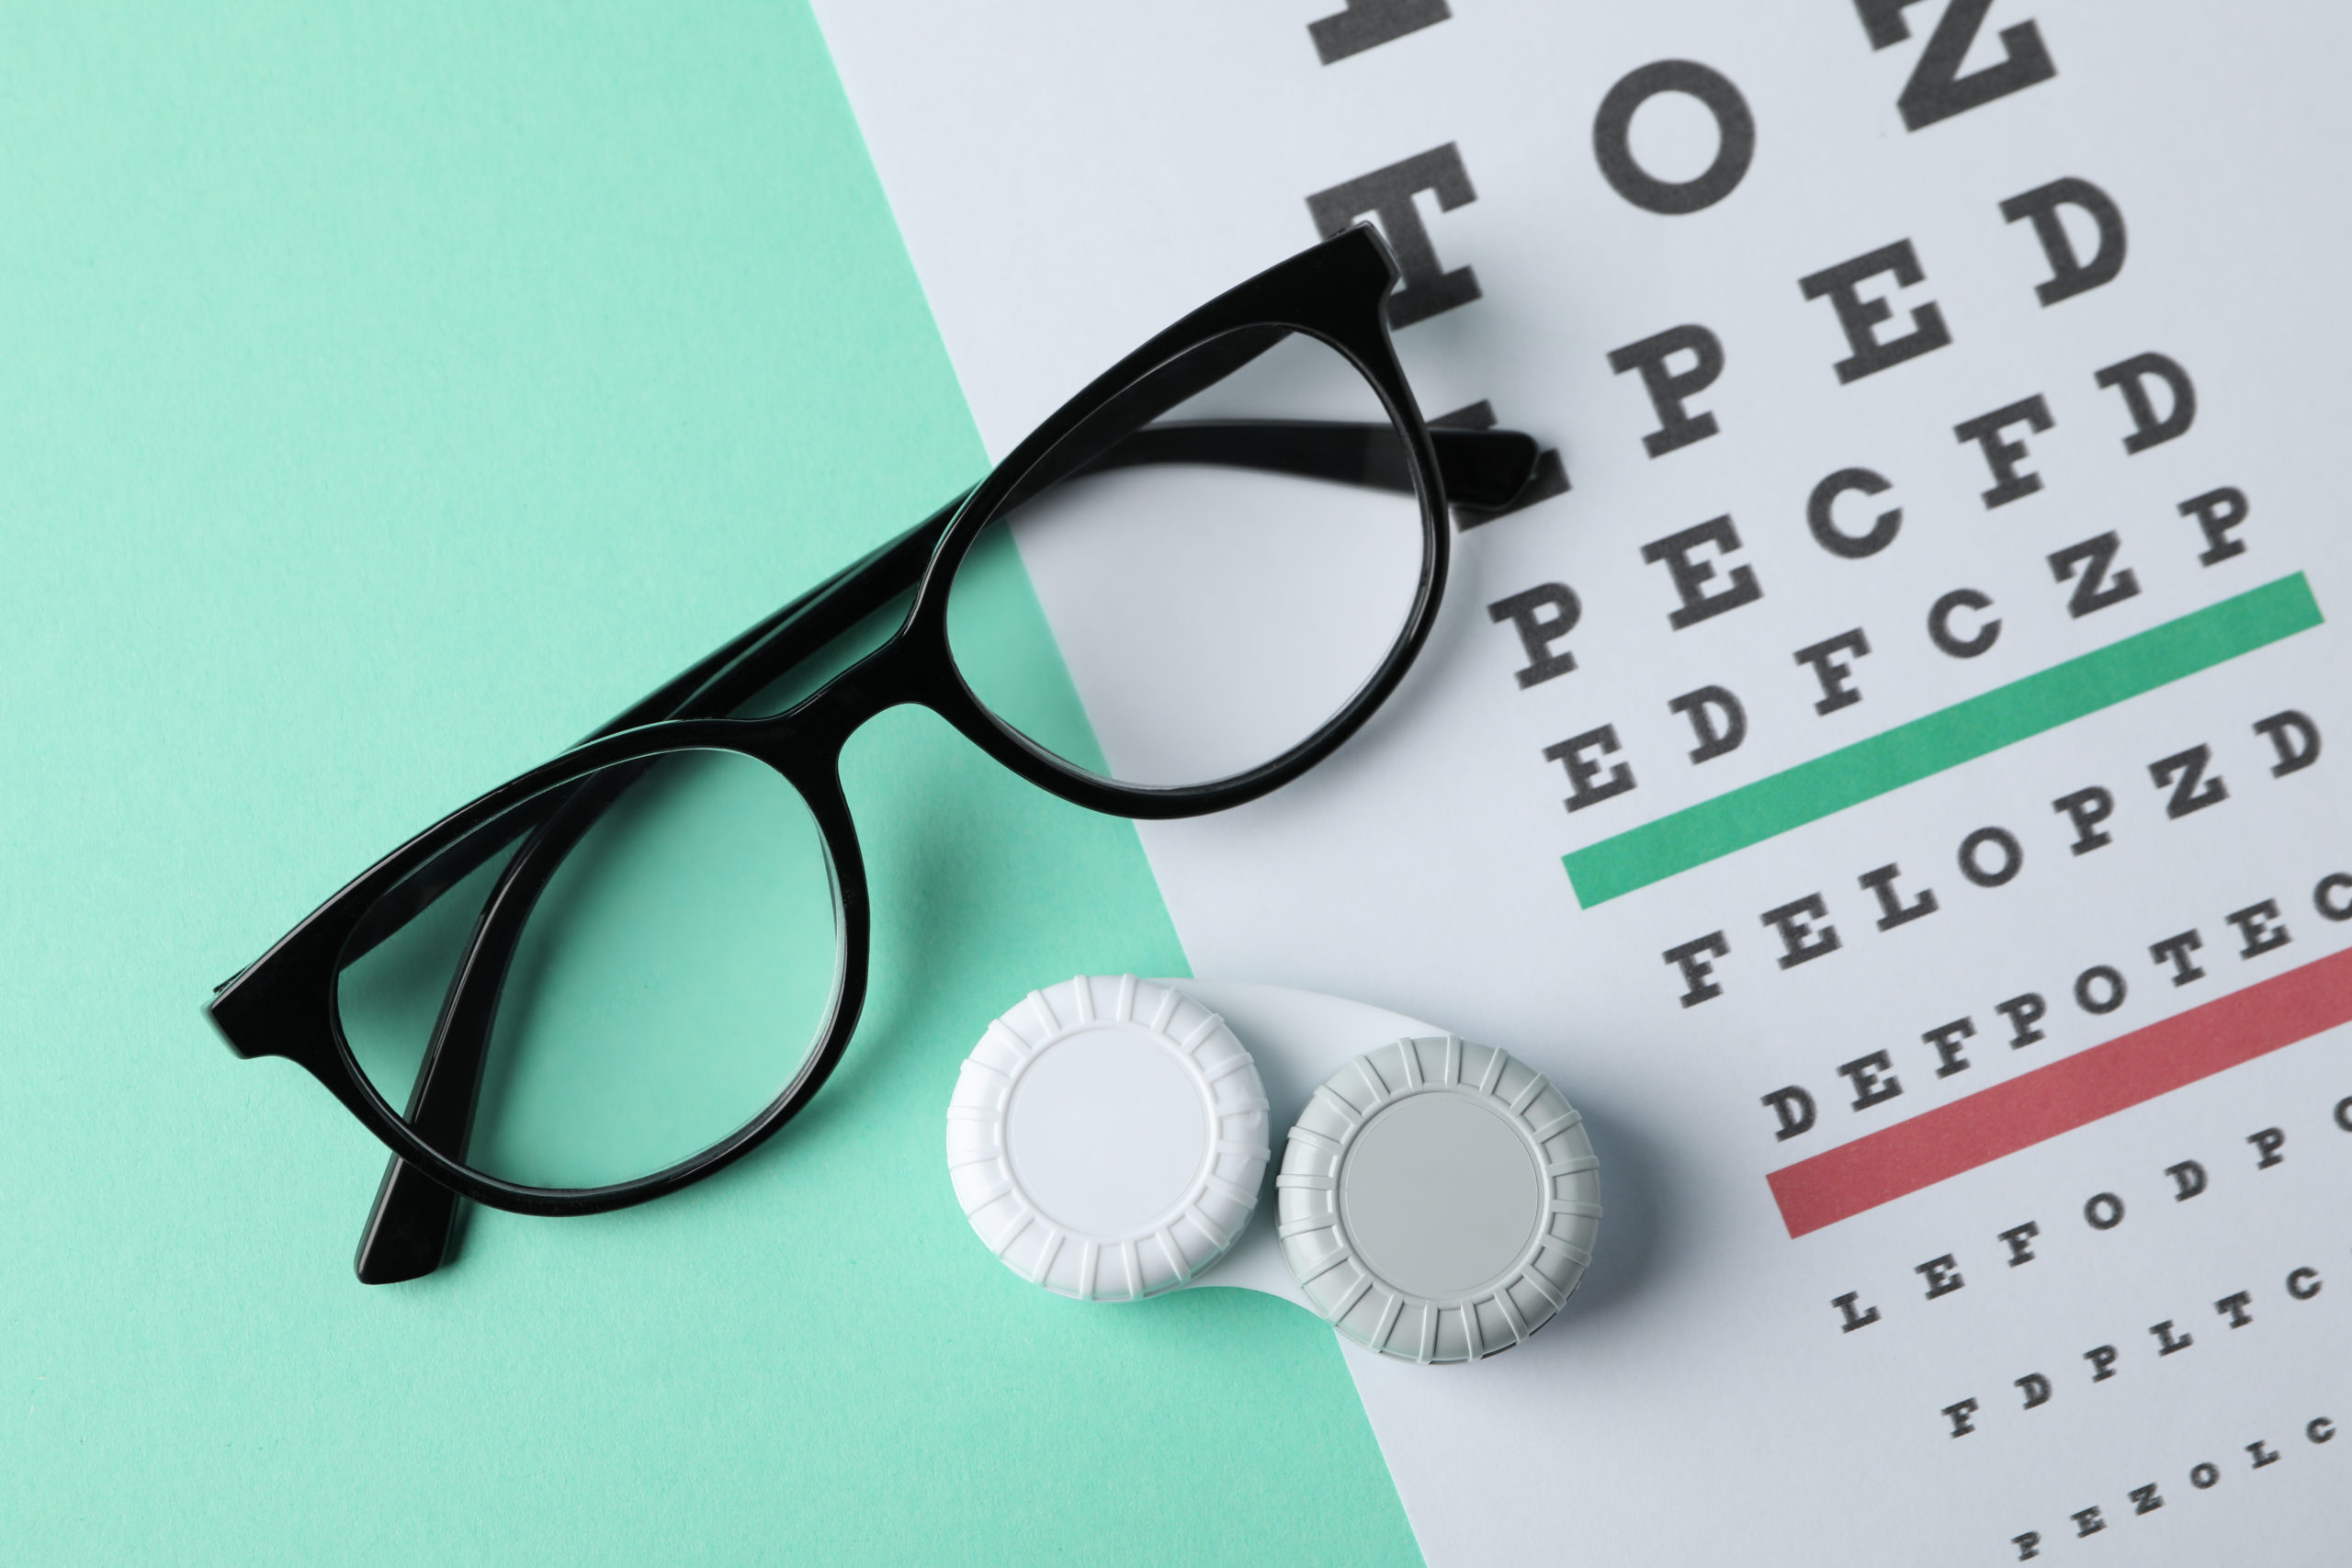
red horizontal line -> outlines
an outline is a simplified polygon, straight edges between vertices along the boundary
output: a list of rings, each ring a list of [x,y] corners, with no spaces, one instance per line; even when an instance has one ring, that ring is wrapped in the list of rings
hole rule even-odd
[[[2346,949],[1772,1172],[1768,1179],[1792,1238],[1801,1236],[2352,1021],[2352,949]]]

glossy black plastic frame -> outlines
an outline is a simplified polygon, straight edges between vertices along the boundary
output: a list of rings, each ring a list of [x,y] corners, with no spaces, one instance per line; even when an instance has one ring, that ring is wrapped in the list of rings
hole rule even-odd
[[[1137,819],[1191,817],[1238,806],[1289,784],[1343,743],[1397,686],[1429,636],[1448,575],[1447,503],[1505,507],[1532,477],[1538,450],[1532,438],[1509,431],[1429,430],[1390,344],[1385,310],[1396,267],[1375,231],[1361,226],[1290,258],[1191,313],[1120,362],[1056,412],[963,498],[738,637],[564,754],[483,795],[383,857],[216,992],[208,1011],[237,1055],[287,1057],[307,1069],[395,1155],[361,1244],[357,1271],[371,1283],[414,1277],[439,1265],[458,1195],[521,1213],[588,1214],[650,1201],[718,1171],[772,1135],[821,1088],[854,1034],[866,989],[871,909],[857,834],[838,775],[849,736],[881,711],[910,703],[931,708],[1007,768],[1067,801]],[[988,525],[1055,482],[1093,469],[1160,462],[1233,464],[1414,493],[1425,542],[1419,585],[1408,621],[1370,680],[1318,731],[1278,759],[1222,781],[1175,789],[1125,785],[1077,770],[992,716],[960,678],[947,643],[946,604],[957,567]],[[826,843],[837,903],[835,992],[819,1040],[796,1076],[752,1122],[690,1158],[633,1180],[584,1190],[509,1183],[462,1164],[500,990],[531,908],[564,855],[635,775],[629,765],[703,749],[740,753],[769,765],[801,794]],[[404,1114],[384,1101],[355,1058],[337,1017],[337,976],[474,869],[521,839],[485,902],[454,976]],[[1348,359],[1382,399],[1392,427],[1261,420],[1147,423],[1294,333],[1316,337]],[[913,604],[889,640],[778,716],[724,717],[912,586]]]

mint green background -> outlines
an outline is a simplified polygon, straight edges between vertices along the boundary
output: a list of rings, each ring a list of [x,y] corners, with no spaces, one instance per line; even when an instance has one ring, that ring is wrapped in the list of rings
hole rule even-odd
[[[348,1262],[382,1156],[322,1091],[288,1064],[233,1062],[198,1015],[206,991],[400,835],[579,735],[669,672],[978,474],[979,446],[813,25],[797,6],[309,8],[153,6],[0,11],[0,1556],[26,1563],[1411,1561],[1410,1538],[1329,1330],[1271,1299],[1216,1290],[1116,1310],[1059,1302],[1019,1282],[971,1241],[942,1172],[942,1112],[963,1050],[1024,988],[1080,971],[1173,971],[1183,963],[1130,826],[1063,807],[1002,775],[928,715],[887,715],[848,759],[880,911],[875,998],[857,1046],[809,1116],[756,1157],[676,1200],[589,1221],[474,1216],[458,1265],[412,1287],[360,1288]]]

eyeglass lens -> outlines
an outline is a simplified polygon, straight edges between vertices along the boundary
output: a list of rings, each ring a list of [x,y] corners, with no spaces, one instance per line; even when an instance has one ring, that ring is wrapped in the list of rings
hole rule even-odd
[[[518,806],[486,832],[507,846],[341,975],[336,1009],[355,1059],[393,1111],[405,1111],[457,971],[490,899],[528,913],[492,924],[507,940],[475,942],[477,966],[511,954],[486,1032],[452,1031],[440,1070],[469,1071],[479,1058],[482,1089],[463,1163],[493,1178],[537,1187],[584,1189],[641,1178],[693,1156],[753,1121],[790,1083],[816,1045],[835,988],[837,956],[834,893],[828,857],[815,820],[797,790],[770,766],[745,755],[717,750],[683,752],[609,769]]]
[[[1354,457],[1394,488],[1228,464],[1153,463],[1086,471],[1052,485],[989,525],[958,569],[948,604],[949,644],[964,682],[995,716],[1077,771],[1129,784],[1165,788],[1216,782],[1271,761],[1312,737],[1368,682],[1408,626],[1427,547],[1419,506],[1405,481],[1404,445],[1373,386],[1333,347],[1292,332],[1152,422],[1139,439],[1182,434],[1185,422],[1247,419],[1355,423]],[[1216,340],[1193,352],[1205,363],[1235,359],[1231,345]],[[1015,634],[1043,622],[1051,637]]]

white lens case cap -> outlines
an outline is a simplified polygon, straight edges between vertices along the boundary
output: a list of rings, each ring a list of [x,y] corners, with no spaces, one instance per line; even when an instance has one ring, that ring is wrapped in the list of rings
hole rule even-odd
[[[1419,1363],[1475,1360],[1513,1347],[1554,1316],[1589,1263],[1600,1215],[1597,1159],[1578,1114],[1544,1076],[1505,1053],[1365,1004],[1266,985],[1082,976],[1033,994],[990,1026],[965,1063],[948,1114],[948,1161],[958,1199],[980,1239],[1014,1271],[1061,1294],[1090,1300],[1130,1301],[1197,1282],[1257,1288],[1310,1307],[1358,1346]],[[1273,1214],[1252,1221],[1268,1157],[1269,1111],[1289,1124]]]
[[[1269,1158],[1267,1098],[1251,1058],[1217,1015],[1167,986],[1131,976],[1076,978],[1035,993],[992,1023],[964,1064],[948,1115],[948,1159],[958,1199],[981,1240],[1017,1273],[1062,1295],[1091,1300],[1132,1301],[1182,1286],[1231,1248],[1254,1210]]]

